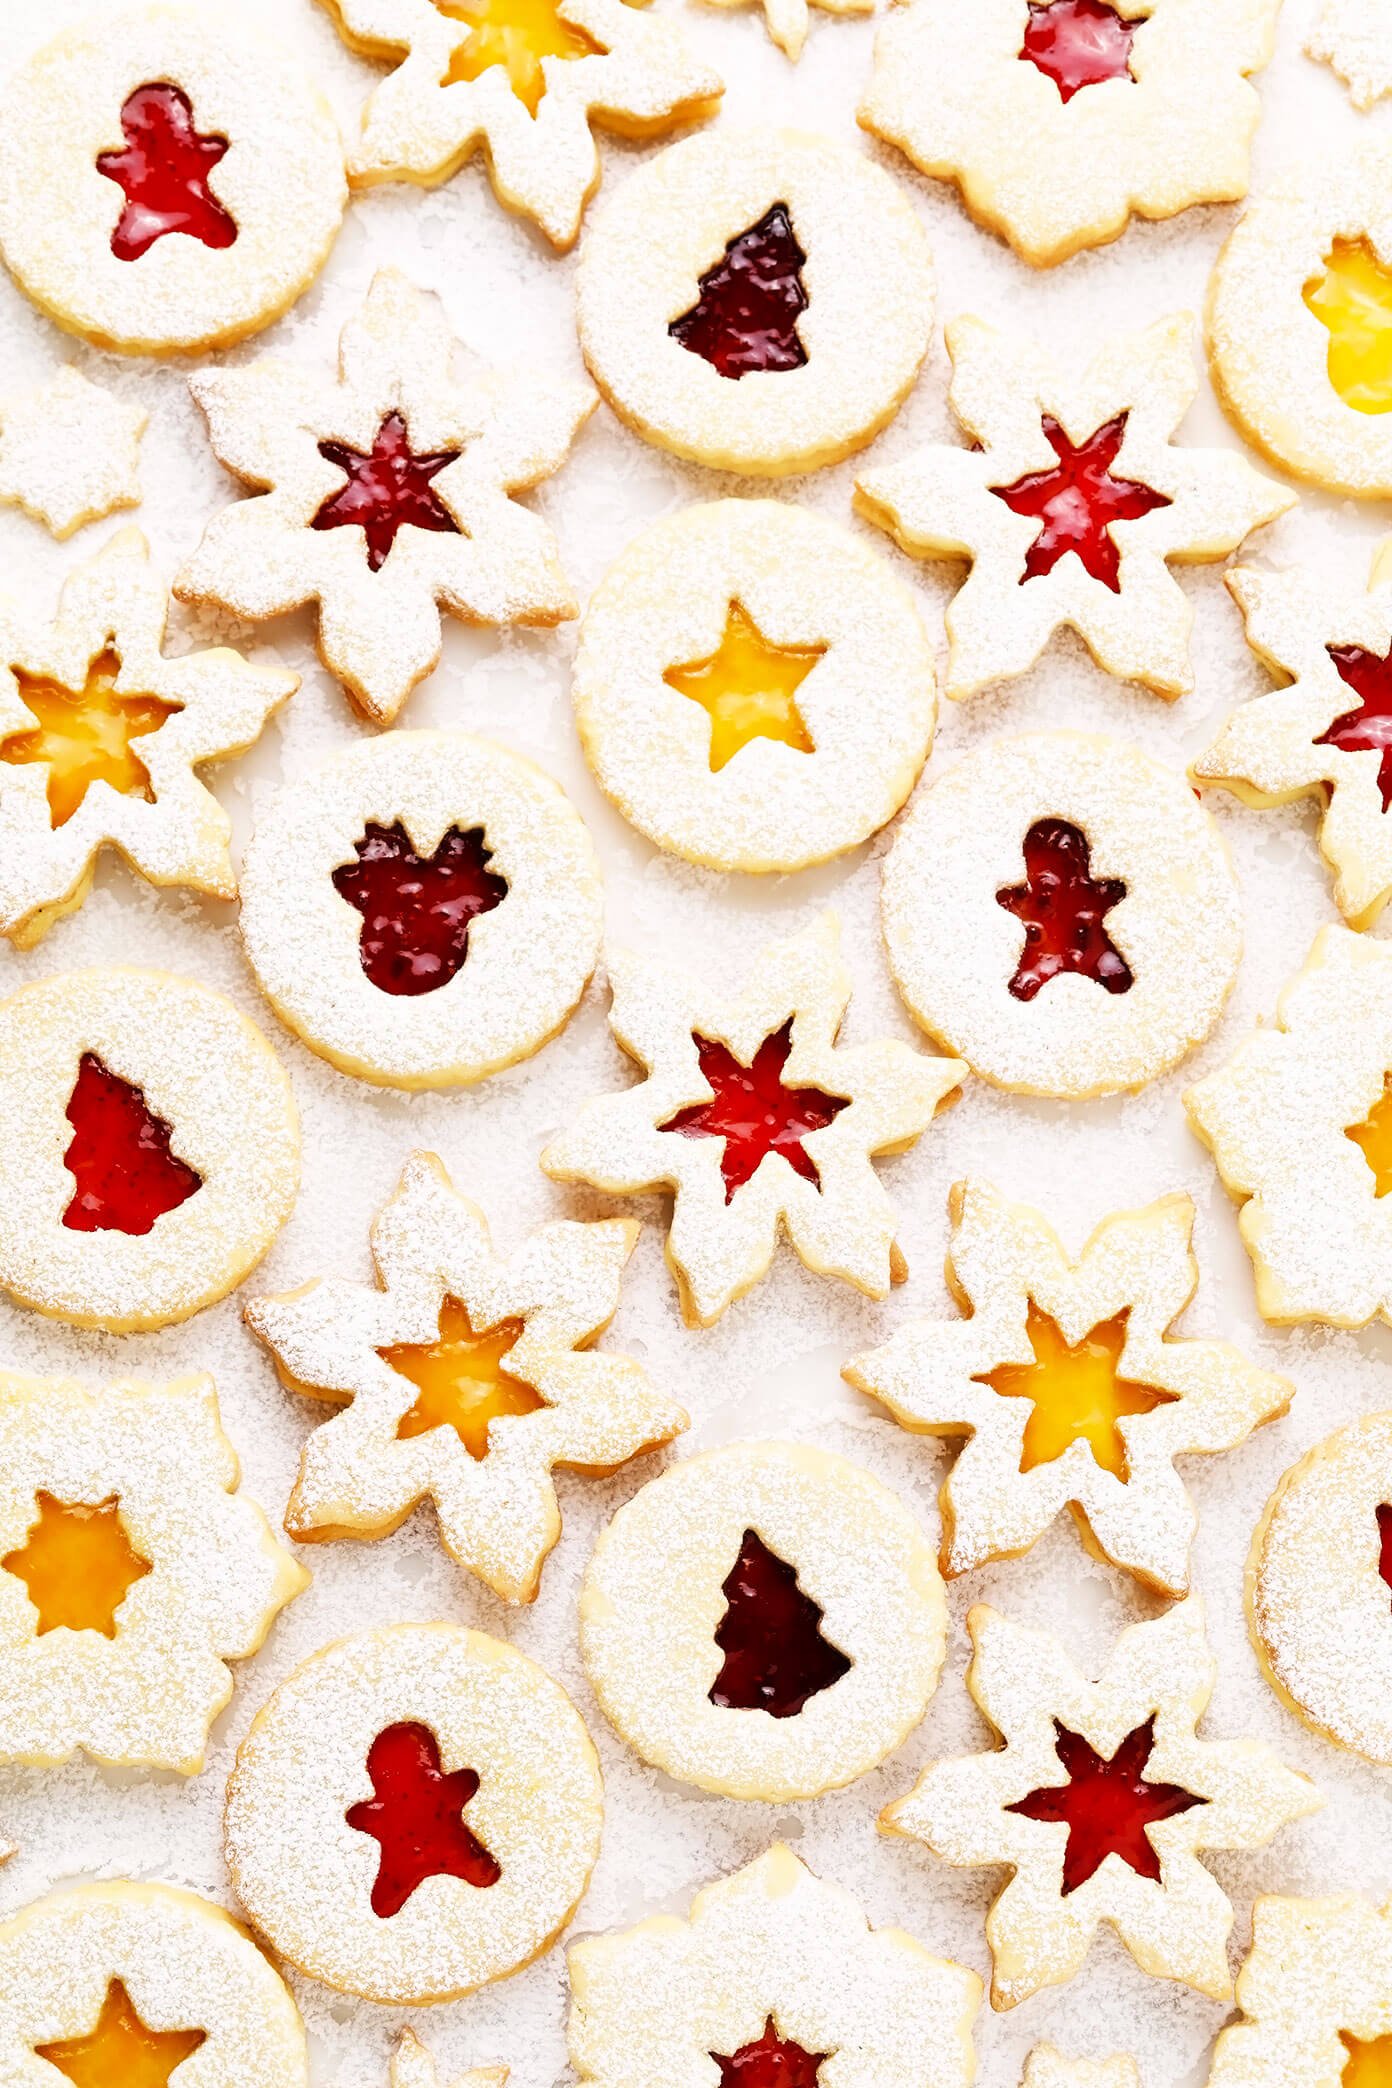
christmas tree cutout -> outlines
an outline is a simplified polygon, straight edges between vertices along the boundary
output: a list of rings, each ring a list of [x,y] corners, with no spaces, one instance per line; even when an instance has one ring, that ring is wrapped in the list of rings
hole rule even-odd
[[[123,150],[101,152],[96,161],[97,172],[117,183],[127,199],[109,240],[112,252],[121,261],[136,262],[161,238],[172,233],[186,234],[214,250],[230,248],[238,237],[237,223],[212,192],[207,178],[230,149],[227,137],[198,133],[189,99],[179,88],[168,83],[147,83],[135,89],[123,104],[120,121],[126,144]]]
[[[996,902],[1025,925],[1025,942],[1007,990],[1017,999],[1029,1003],[1049,980],[1068,972],[1088,977],[1114,995],[1128,991],[1134,982],[1129,968],[1104,927],[1106,915],[1127,896],[1123,880],[1092,878],[1089,843],[1081,829],[1060,819],[1043,819],[1032,824],[1023,842],[1026,879],[1022,885],[998,889]]]
[[[401,997],[431,993],[448,984],[466,962],[471,922],[500,905],[509,890],[506,881],[487,868],[492,859],[481,828],[447,830],[430,856],[417,854],[401,820],[388,827],[370,822],[355,847],[357,862],[340,866],[331,876],[335,889],[364,919],[358,949],[363,972],[378,990]]]
[[[776,1718],[794,1717],[812,1697],[833,1686],[850,1668],[853,1662],[820,1631],[824,1611],[799,1587],[796,1569],[772,1552],[753,1529],[745,1529],[738,1558],[721,1588],[728,1605],[713,1637],[725,1659],[708,1697],[717,1707],[764,1711]]]
[[[64,1164],[75,1180],[75,1192],[62,1218],[65,1228],[85,1232],[112,1230],[139,1237],[148,1234],[159,1217],[183,1204],[202,1187],[202,1176],[171,1152],[172,1126],[148,1108],[142,1090],[109,1071],[95,1053],[82,1054],[77,1078],[65,1114],[75,1133],[64,1155]]]
[[[380,1850],[378,1871],[371,1893],[371,1911],[381,1919],[393,1918],[428,1877],[449,1876],[481,1890],[496,1885],[502,1873],[499,1863],[462,1820],[462,1811],[478,1792],[480,1777],[470,1768],[444,1772],[436,1735],[425,1725],[409,1722],[388,1727],[371,1743],[366,1766],[375,1796],[351,1806],[345,1816],[348,1826],[377,1840]]]
[[[689,310],[671,322],[667,331],[682,347],[706,360],[723,377],[735,380],[753,372],[785,372],[804,366],[808,359],[795,323],[810,301],[800,275],[807,258],[794,233],[788,207],[780,202],[727,244],[723,257],[699,278],[698,300]]]

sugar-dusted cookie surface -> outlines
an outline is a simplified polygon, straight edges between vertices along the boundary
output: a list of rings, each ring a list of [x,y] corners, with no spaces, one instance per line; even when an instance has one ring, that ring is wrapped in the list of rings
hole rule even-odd
[[[1378,1908],[1351,1893],[1307,1898],[1266,1895],[1256,1898],[1252,1914],[1252,1947],[1238,1975],[1235,1991],[1241,2018],[1219,2033],[1206,2088],[1344,2088],[1359,2080],[1375,2080],[1392,2034],[1392,1904]]]
[[[52,535],[63,540],[87,523],[141,502],[140,442],[149,418],[143,408],[88,380],[71,365],[61,365],[43,385],[0,402],[0,501],[16,504],[45,525]]]

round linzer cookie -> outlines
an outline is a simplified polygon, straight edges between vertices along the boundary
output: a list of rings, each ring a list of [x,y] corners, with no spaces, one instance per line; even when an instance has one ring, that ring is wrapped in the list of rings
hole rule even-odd
[[[166,2082],[183,2063],[199,2055],[186,2077],[212,2088],[307,2088],[308,2060],[303,2022],[283,1981],[240,1924],[219,1907],[182,1889],[116,1880],[59,1890],[27,1907],[0,1926],[0,2079],[18,2084],[54,2073],[79,2088],[95,2084]]]
[[[261,1032],[220,995],[195,982],[152,970],[113,967],[68,973],[37,981],[0,1004],[0,1141],[7,1156],[5,1196],[0,1201],[0,1285],[43,1314],[112,1332],[143,1331],[185,1319],[227,1294],[260,1262],[293,1206],[299,1178],[299,1125],[290,1084]]]
[[[558,786],[523,757],[464,733],[425,731],[360,741],[312,775],[281,790],[247,846],[242,873],[242,933],[257,980],[281,1019],[316,1053],[347,1073],[383,1085],[419,1090],[471,1083],[536,1052],[570,1017],[598,960],[603,899],[597,861],[584,824]]]
[[[312,1656],[273,1693],[243,1741],[228,1789],[225,1847],[233,1886],[251,1921],[276,1951],[301,1971],[343,1991],[384,2002],[415,2003],[455,1998],[519,1968],[540,1954],[568,1922],[585,1889],[601,1840],[602,1790],[597,1759],[582,1722],[565,1692],[534,1662],[499,1640],[447,1623],[390,1626],[338,1641]]]
[[[934,295],[933,263],[919,219],[889,176],[862,156],[823,138],[790,131],[746,130],[705,134],[669,148],[632,175],[587,232],[577,278],[579,333],[590,371],[616,413],[644,438],[690,460],[765,477],[808,471],[859,450],[891,418],[913,383],[929,343]]]
[[[1252,1948],[1235,1982],[1240,2018],[1221,2031],[1213,2052],[1207,2088],[1376,2088],[1385,2072],[1392,2021],[1392,1902],[1379,1908],[1349,1892],[1314,1899],[1268,1895],[1256,1898],[1252,1914]]]
[[[582,627],[574,689],[577,722],[587,758],[603,789],[629,820],[659,847],[712,869],[791,872],[864,842],[901,807],[926,759],[936,716],[933,651],[912,597],[882,559],[819,515],[778,502],[728,500],[687,509],[654,525],[624,552],[592,596]]]
[[[918,1725],[936,1686],[944,1654],[946,1611],[932,1545],[898,1497],[858,1465],[807,1445],[767,1442],[729,1445],[670,1467],[619,1510],[596,1546],[580,1598],[581,1651],[596,1694],[611,1723],[645,1760],[680,1780],[735,1798],[787,1802],[841,1787],[879,1764]]]
[[[311,83],[270,45],[209,27],[207,17],[183,8],[151,5],[82,20],[39,51],[0,91],[0,253],[28,296],[62,326],[104,348],[139,354],[173,354],[227,344],[259,331],[294,303],[317,275],[336,237],[347,195],[341,143],[332,111]]]
[[[898,832],[883,871],[882,918],[891,969],[909,1009],[927,1032],[995,1085],[1027,1093],[1079,1099],[1142,1086],[1175,1064],[1212,1029],[1232,986],[1242,947],[1238,889],[1218,830],[1182,777],[1124,742],[1098,735],[1052,732],[992,740],[967,757],[922,795]]]

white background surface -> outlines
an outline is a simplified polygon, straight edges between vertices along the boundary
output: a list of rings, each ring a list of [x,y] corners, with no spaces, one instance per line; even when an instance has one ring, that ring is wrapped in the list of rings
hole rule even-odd
[[[1250,812],[1213,800],[1244,885],[1249,946],[1227,1019],[1187,1067],[1134,1099],[1071,1107],[1006,1098],[980,1083],[884,1176],[900,1202],[911,1280],[882,1307],[805,1273],[785,1251],[765,1284],[707,1333],[683,1330],[662,1258],[659,1200],[634,1206],[647,1223],[609,1343],[637,1354],[694,1415],[687,1450],[757,1433],[806,1437],[863,1459],[934,1520],[945,1451],[901,1432],[839,1382],[838,1364],[911,1314],[942,1311],[947,1187],[970,1170],[1041,1204],[1074,1247],[1105,1212],[1186,1187],[1198,1202],[1202,1287],[1185,1329],[1229,1335],[1298,1384],[1293,1413],[1241,1450],[1188,1468],[1203,1520],[1195,1561],[1221,1663],[1210,1734],[1260,1733],[1319,1781],[1327,1808],[1252,1858],[1209,1858],[1237,1906],[1236,1964],[1254,1892],[1392,1888],[1392,1806],[1386,1777],[1307,1734],[1261,1683],[1241,1620],[1241,1572],[1251,1530],[1275,1481],[1302,1450],[1348,1417],[1387,1405],[1392,1336],[1263,1329],[1228,1203],[1179,1106],[1189,1079],[1225,1058],[1334,914],[1307,811]],[[604,1485],[561,1477],[566,1529],[532,1612],[510,1613],[447,1563],[425,1511],[388,1542],[323,1546],[307,1555],[315,1580],[240,1676],[204,1775],[192,1782],[76,1764],[58,1772],[0,1772],[0,1825],[22,1848],[0,1879],[0,1910],[82,1875],[168,1880],[226,1897],[218,1834],[222,1783],[246,1722],[289,1666],[329,1639],[366,1622],[447,1617],[500,1633],[535,1655],[573,1691],[603,1756],[608,1806],[604,1851],[575,1934],[685,1907],[694,1889],[785,1836],[816,1869],[854,1888],[870,1914],[987,1973],[983,1916],[1000,1876],[950,1870],[913,1845],[876,1835],[876,1814],[928,1758],[983,1746],[987,1734],[963,1688],[965,1609],[979,1599],[1058,1630],[1092,1667],[1115,1630],[1157,1606],[1122,1576],[1089,1560],[1063,1524],[1024,1559],[970,1576],[951,1590],[950,1663],[925,1723],[883,1769],[841,1795],[787,1810],[715,1800],[673,1785],[634,1760],[601,1721],[575,1656],[575,1589],[599,1524],[646,1476],[642,1465]],[[602,981],[564,1035],[534,1060],[470,1093],[406,1099],[354,1084],[301,1049],[260,1002],[239,950],[232,908],[157,893],[108,864],[89,903],[30,956],[0,955],[7,984],[106,959],[162,965],[222,989],[262,1022],[291,1073],[304,1121],[304,1185],[298,1208],[252,1288],[284,1288],[322,1273],[367,1276],[367,1227],[412,1146],[434,1148],[508,1243],[548,1213],[598,1214],[609,1205],[552,1187],[535,1164],[547,1136],[586,1097],[630,1077],[605,1025]],[[465,726],[527,753],[563,782],[589,822],[604,862],[610,934],[733,974],[765,940],[836,904],[858,984],[845,1039],[913,1033],[887,978],[876,929],[879,844],[818,871],[770,882],[717,878],[656,854],[603,803],[580,758],[567,695],[573,632],[498,635],[447,624],[443,661],[400,722]],[[439,192],[379,188],[354,203],[324,277],[288,319],[240,352],[327,359],[380,261],[441,292],[462,337],[485,354],[580,371],[571,320],[572,265],[496,205],[478,161]],[[1057,356],[1080,356],[1105,332],[1199,305],[1232,210],[1198,210],[1038,276],[968,222],[953,195],[884,153],[928,225],[940,273],[939,319],[970,310],[1037,335]],[[1267,685],[1216,570],[1184,572],[1195,607],[1197,690],[1174,706],[1108,680],[1068,638],[1026,679],[943,718],[928,777],[997,732],[1059,723],[1129,735],[1177,766],[1207,743],[1229,705]],[[90,1378],[213,1370],[250,1490],[278,1519],[315,1409],[281,1390],[232,1300],[164,1335],[97,1338],[0,1305],[0,1364]],[[1200,2079],[1225,2008],[1146,1977],[1104,1936],[1079,1979],[977,2029],[985,2088],[1011,2088],[1028,2045],[1047,2035],[1073,2054],[1137,2053],[1147,2088]],[[62,359],[150,409],[140,523],[169,576],[234,489],[212,457],[181,370],[100,356],[66,339],[0,282],[0,397],[39,381]],[[798,69],[767,43],[760,16],[673,5],[728,85],[722,123],[787,120],[879,152],[853,125],[873,30],[817,14]],[[615,554],[652,518],[696,497],[760,490],[679,465],[626,434],[601,407],[568,465],[540,494],[582,602]],[[414,2013],[445,2067],[505,2059],[519,2088],[565,2080],[563,1954],[555,1949],[532,1969],[465,2002]],[[301,672],[305,684],[253,753],[216,777],[242,841],[281,777],[299,775],[363,730],[317,662],[307,615],[236,637]],[[1314,0],[1287,0],[1263,99],[1254,188],[1301,154],[1337,155],[1392,119],[1356,116],[1333,75],[1299,55]],[[1392,509],[1305,497],[1253,550],[1275,564],[1309,563],[1337,588],[1359,588]],[[403,2015],[295,1981],[323,2082],[377,2084]],[[262,21],[292,45],[330,93],[346,128],[373,77],[311,0],[203,0],[209,16]],[[124,519],[95,524],[61,547],[18,512],[0,513],[0,584],[46,595]],[[952,439],[940,330],[915,395],[869,454],[887,460],[923,440]],[[76,0],[6,0],[0,11],[0,72],[82,8]],[[772,489],[849,523],[850,465]],[[903,562],[937,638],[952,575]],[[1183,439],[1237,445],[1205,385]],[[230,632],[175,612],[173,646]],[[621,182],[639,150],[605,141],[606,183]]]

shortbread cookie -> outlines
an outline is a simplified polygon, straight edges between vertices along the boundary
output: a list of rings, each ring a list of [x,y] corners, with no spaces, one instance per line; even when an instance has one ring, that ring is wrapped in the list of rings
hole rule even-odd
[[[1325,0],[1304,47],[1311,58],[1328,63],[1346,84],[1356,108],[1366,110],[1392,90],[1392,21],[1382,0]]]
[[[1133,2057],[1123,2054],[1115,2054],[1102,2061],[1069,2060],[1050,2044],[1044,2043],[1033,2048],[1027,2058],[1021,2080],[1021,2088],[1141,2088],[1139,2069]]]
[[[0,931],[20,947],[31,947],[86,900],[100,853],[109,846],[154,884],[184,886],[225,899],[236,895],[228,816],[196,773],[199,766],[243,750],[256,739],[270,714],[299,686],[297,675],[251,664],[226,647],[165,657],[167,599],[139,530],[125,529],[67,578],[51,621],[29,598],[0,597]]]
[[[1243,2017],[1220,2032],[1212,2057],[1207,2088],[1373,2088],[1386,2068],[1392,2025],[1392,1903],[1379,1909],[1350,1893],[1321,1898],[1257,1897],[1252,1912],[1253,1945],[1236,1981],[1236,1998]]]
[[[577,278],[579,336],[589,368],[614,411],[645,439],[693,461],[765,477],[808,471],[859,450],[890,420],[913,383],[929,344],[934,294],[932,258],[918,217],[890,177],[866,158],[824,138],[788,130],[717,131],[670,147],[635,173],[601,211],[585,240]]]
[[[199,1771],[213,1720],[232,1697],[230,1662],[256,1653],[281,1609],[307,1585],[309,1576],[275,1539],[259,1506],[236,1490],[239,1462],[221,1427],[213,1380],[199,1375],[160,1385],[128,1380],[94,1393],[72,1379],[29,1378],[0,1373],[0,1760],[53,1765],[81,1749],[102,1762]]]
[[[1032,265],[1046,268],[1118,237],[1132,216],[1168,218],[1197,204],[1235,201],[1248,190],[1250,144],[1260,116],[1259,97],[1247,78],[1270,59],[1279,0],[1055,0],[980,0],[969,8],[954,0],[917,0],[893,7],[877,38],[873,76],[858,113],[861,124],[901,150],[924,173],[956,183],[972,217],[1001,235]]]
[[[628,547],[597,588],[584,617],[574,687],[577,724],[588,760],[604,791],[632,823],[659,847],[710,868],[757,872],[797,870],[856,846],[894,816],[910,792],[929,751],[935,718],[933,650],[911,594],[865,545],[811,511],[780,502],[726,500],[686,509],[657,523]]]
[[[1191,1596],[1153,1621],[1131,1625],[1116,1641],[1098,1681],[1085,1680],[1055,1636],[1016,1624],[987,1605],[975,1606],[966,1619],[974,1650],[967,1687],[1002,1744],[977,1756],[930,1765],[909,1795],[888,1807],[880,1821],[886,1832],[913,1837],[953,1865],[1007,1867],[1012,1876],[988,1912],[986,1928],[994,1964],[992,2005],[1003,2010],[1080,1971],[1099,1923],[1110,1924],[1142,1970],[1225,2001],[1233,1993],[1225,1946],[1234,1916],[1228,1897],[1198,1859],[1200,1849],[1243,1850],[1264,1846],[1280,1827],[1318,1808],[1316,1788],[1254,1739],[1210,1743],[1195,1734],[1217,1676],[1198,1597]]]
[[[976,1178],[953,1187],[947,1279],[962,1319],[910,1321],[883,1346],[848,1363],[842,1374],[913,1432],[966,1439],[941,1486],[942,1568],[950,1576],[1026,1551],[1068,1506],[1090,1550],[1172,1596],[1186,1593],[1197,1511],[1173,1463],[1176,1457],[1232,1449],[1260,1424],[1287,1411],[1294,1388],[1286,1379],[1255,1367],[1226,1341],[1170,1339],[1167,1331],[1192,1300],[1199,1274],[1191,1243],[1195,1207],[1187,1195],[1171,1194],[1140,1210],[1115,1213],[1096,1226],[1075,1263],[1042,1215]]]
[[[730,1444],[672,1466],[620,1509],[598,1543],[580,1597],[581,1652],[601,1707],[622,1736],[648,1762],[678,1779],[727,1796],[780,1802],[812,1797],[851,1782],[883,1761],[919,1723],[936,1686],[944,1654],[946,1615],[942,1586],[926,1535],[898,1497],[858,1465],[807,1445],[766,1442]]]
[[[0,502],[17,504],[62,540],[89,522],[140,503],[139,448],[148,417],[144,409],[87,380],[71,365],[58,368],[43,386],[0,403]]]
[[[444,2088],[436,2061],[410,2027],[402,2031],[394,2050],[389,2072],[389,2088]],[[450,2088],[506,2088],[510,2070],[506,2065],[472,2067],[453,2079]]]
[[[1392,236],[1386,202],[1392,190],[1392,144],[1383,138],[1342,159],[1331,155],[1291,168],[1251,203],[1218,257],[1209,288],[1208,329],[1213,383],[1232,418],[1257,447],[1299,477],[1359,498],[1384,498],[1392,493]]]
[[[396,179],[433,187],[481,151],[499,201],[535,222],[557,248],[570,248],[601,172],[594,127],[632,138],[650,138],[714,112],[724,91],[720,77],[698,61],[672,16],[650,17],[621,0],[375,0],[324,0],[350,47],[395,67],[370,96],[348,158],[355,187]]]
[[[299,1124],[288,1080],[260,1031],[220,995],[192,981],[153,970],[111,967],[39,979],[0,1004],[0,1146],[6,1155],[5,1194],[0,1199],[0,1284],[22,1303],[76,1325],[115,1332],[144,1331],[187,1318],[235,1288],[264,1255],[293,1205],[299,1174]]]
[[[971,571],[945,612],[950,643],[946,694],[960,700],[1030,669],[1060,629],[1073,628],[1105,671],[1171,698],[1194,686],[1189,644],[1193,611],[1169,564],[1217,561],[1294,503],[1295,496],[1257,473],[1232,450],[1182,447],[1171,439],[1197,391],[1190,315],[1178,314],[1134,335],[1113,337],[1081,373],[1052,367],[1033,344],[971,317],[954,321],[945,334],[954,369],[950,398],[970,447],[927,446],[869,473],[857,483],[857,506],[916,558],[968,559]]]
[[[754,0],[763,10],[767,31],[772,41],[794,62],[800,58],[809,27],[809,0]],[[832,14],[842,16],[867,14],[874,11],[876,0],[810,0],[812,4]],[[737,7],[750,4],[750,0],[706,0],[706,4],[722,7]]]
[[[1318,932],[1306,962],[1278,998],[1275,1022],[1260,1025],[1225,1064],[1188,1091],[1183,1099],[1194,1129],[1213,1154],[1220,1176],[1239,1207],[1239,1229],[1252,1261],[1259,1309],[1277,1324],[1314,1318],[1344,1327],[1363,1326],[1376,1315],[1392,1323],[1392,1206],[1383,1201],[1392,1184],[1392,945],[1330,925]]]
[[[153,356],[222,346],[258,332],[293,304],[317,275],[337,235],[347,195],[341,141],[331,109],[317,90],[274,46],[212,25],[207,14],[181,7],[147,5],[83,18],[39,51],[0,90],[0,253],[26,294],[58,324],[104,348]]]
[[[895,1243],[896,1212],[872,1165],[874,1156],[909,1148],[965,1077],[959,1060],[925,1056],[896,1040],[838,1050],[835,1040],[850,999],[851,979],[841,958],[838,917],[827,912],[800,934],[768,946],[753,961],[741,992],[620,952],[610,957],[611,1025],[619,1044],[647,1070],[639,1084],[591,1102],[544,1150],[540,1164],[555,1180],[588,1182],[610,1194],[630,1195],[666,1186],[675,1195],[666,1249],[688,1323],[708,1325],[766,1274],[781,1233],[814,1273],[839,1277],[878,1298],[907,1272]]]
[[[507,1601],[531,1601],[562,1525],[552,1472],[557,1465],[598,1477],[679,1434],[689,1417],[627,1356],[590,1348],[618,1308],[621,1277],[640,1230],[632,1221],[554,1222],[540,1228],[505,1259],[494,1250],[485,1213],[454,1190],[438,1157],[421,1151],[409,1158],[396,1193],[373,1221],[371,1240],[377,1285],[320,1279],[285,1295],[253,1299],[246,1320],[273,1353],[283,1381],[297,1392],[347,1408],[310,1435],[287,1513],[287,1529],[301,1541],[389,1535],[423,1499],[434,1503],[445,1550]]]
[[[898,831],[882,877],[882,918],[891,969],[909,1009],[930,1035],[999,1087],[1080,1099],[1144,1085],[1177,1063],[1212,1028],[1231,989],[1242,947],[1239,892],[1219,832],[1183,779],[1131,745],[1103,736],[1055,732],[989,740],[921,795]]]
[[[599,1848],[603,1795],[595,1752],[570,1698],[534,1662],[496,1638],[439,1622],[380,1628],[322,1648],[282,1683],[251,1724],[227,1790],[226,1853],[234,1889],[255,1926],[278,1953],[303,1972],[338,1989],[380,2001],[419,2003],[457,1997],[519,1968],[543,1952],[569,1920],[585,1888]]]
[[[933,1956],[901,1929],[872,1930],[852,1894],[813,1875],[786,1846],[775,1844],[761,1858],[696,1894],[686,1920],[667,1914],[574,1945],[568,1955],[571,1996],[569,2051],[580,2080],[611,2088],[646,2088],[658,2081],[691,2088],[715,2079],[744,2088],[809,2088],[833,2054],[836,2088],[969,2088],[974,2072],[972,2029],[982,1991],[976,1974]]]
[[[198,2054],[185,2077],[209,2088],[306,2088],[309,2072],[304,2027],[285,1983],[238,1922],[219,1907],[188,1892],[165,1885],[119,1881],[84,1884],[52,1892],[0,1925],[0,2078],[16,2084],[60,2076],[77,2088],[121,2083],[153,2088]]]
[[[311,1049],[343,1071],[382,1085],[421,1090],[474,1082],[535,1052],[566,1023],[584,990],[599,953],[603,914],[599,868],[586,828],[559,787],[524,758],[488,741],[453,732],[399,732],[353,744],[316,772],[281,788],[245,850],[242,874],[242,931],[248,955],[263,991],[281,1018]]]
[[[255,494],[216,515],[174,585],[179,600],[216,604],[255,621],[315,602],[320,655],[362,715],[377,724],[391,723],[415,684],[432,671],[441,653],[441,609],[471,623],[552,625],[577,613],[549,525],[513,497],[556,471],[596,400],[587,386],[516,369],[503,373],[475,360],[456,376],[460,347],[438,302],[389,268],[376,274],[364,306],[341,336],[338,373],[272,358],[205,371],[190,381],[217,455]]]

